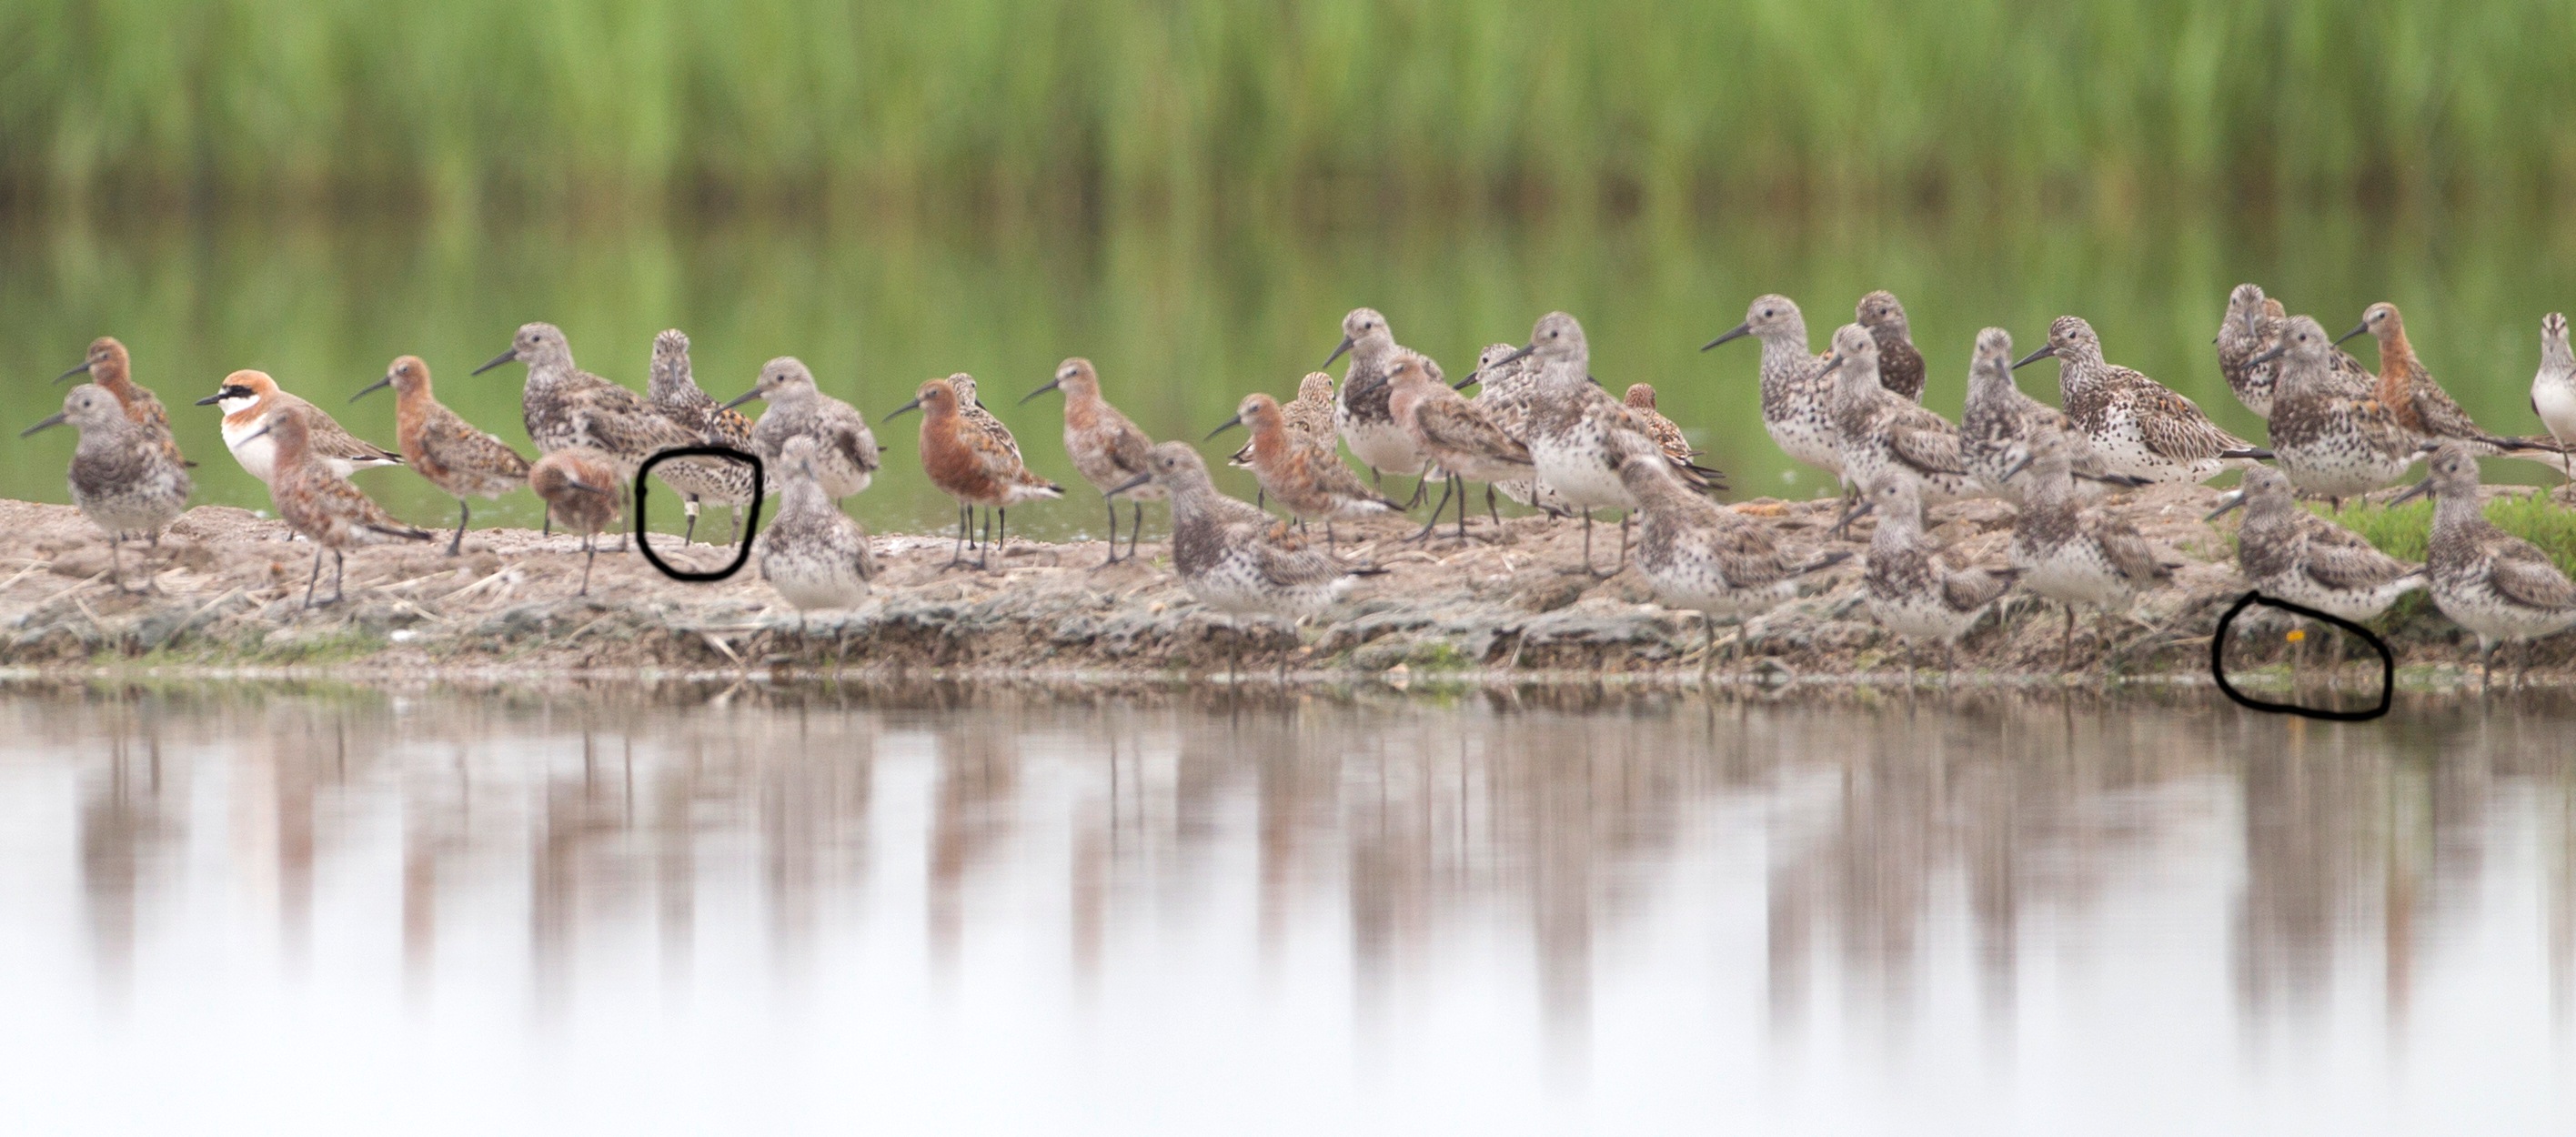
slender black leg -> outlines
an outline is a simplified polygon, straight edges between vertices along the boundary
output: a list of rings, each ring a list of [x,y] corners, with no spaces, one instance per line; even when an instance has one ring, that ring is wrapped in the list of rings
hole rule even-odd
[[[1453,474],[1448,480],[1448,487],[1444,487],[1444,498],[1453,487],[1456,491],[1457,503],[1457,523],[1458,539],[1463,543],[1467,537],[1466,528],[1468,509],[1468,500],[1463,479]]]
[[[998,534],[994,550],[995,554],[1006,558],[1007,532],[1007,511],[1004,507],[995,509],[998,525]]]
[[[698,520],[700,508],[699,498],[695,495],[690,495],[684,498],[684,508],[685,520],[683,546],[689,544],[693,537],[694,527]]]
[[[1107,559],[1102,564],[1115,564],[1119,558],[1116,539],[1116,514],[1114,498],[1104,498],[1107,505],[1108,523]]]
[[[586,596],[588,583],[596,551],[591,538],[586,535],[584,540],[585,562],[585,567],[580,590],[577,594]]]
[[[1328,553],[1337,553],[1337,541],[1332,523],[1328,518],[1327,525]]]
[[[1449,488],[1445,479],[1443,497],[1435,505],[1430,519],[1421,530],[1407,541],[1419,541],[1424,539],[1435,529],[1442,510],[1449,502]]]
[[[1131,560],[1135,557],[1137,544],[1141,530],[1142,502],[1138,500],[1131,503],[1132,508],[1130,534],[1130,545],[1128,556]]]
[[[123,537],[122,533],[111,534],[111,583],[120,593],[125,590],[121,577],[121,544]],[[308,608],[310,598],[308,593]],[[316,567],[318,573],[318,560]]]
[[[330,603],[337,604],[345,598],[344,583],[344,555],[340,550],[333,550],[335,592]]]
[[[1256,508],[1266,508],[1266,489],[1257,486],[1256,491]]]
[[[1621,526],[1621,543],[1619,559],[1613,575],[1620,571],[1624,570],[1626,558],[1628,554],[1630,541],[1630,525],[1634,515],[1632,511],[1623,515]]]
[[[954,568],[962,563],[962,556],[969,534],[969,528],[967,507],[961,504],[959,518],[958,535],[951,561],[945,568]]]
[[[1592,516],[1590,508],[1583,510],[1583,571],[1588,575],[1593,573],[1591,557],[1592,533]]]
[[[1489,483],[1486,496],[1489,513],[1489,517],[1497,528],[1501,527],[1496,500],[1496,492],[1493,484]]]
[[[304,607],[309,610],[313,605],[315,587],[318,583],[318,577],[322,554],[322,549],[317,542],[315,556],[311,572],[308,578],[308,589]]]
[[[459,555],[461,548],[461,538],[470,520],[470,504],[461,496],[458,500],[460,507],[460,521],[446,555],[453,556]]]

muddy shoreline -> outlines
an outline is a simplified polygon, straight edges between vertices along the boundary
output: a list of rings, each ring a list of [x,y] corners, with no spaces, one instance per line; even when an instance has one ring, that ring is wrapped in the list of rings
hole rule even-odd
[[[666,578],[633,552],[600,554],[589,596],[574,596],[583,563],[577,538],[511,529],[474,530],[461,557],[443,556],[444,544],[363,549],[349,555],[345,602],[303,609],[312,546],[290,540],[282,523],[223,505],[191,509],[149,559],[153,594],[121,593],[108,584],[105,537],[72,507],[0,500],[0,667],[18,675],[147,674],[203,678],[506,679],[844,678],[1144,685],[1228,678],[1269,683],[1700,683],[1701,617],[1659,607],[1633,571],[1600,580],[1580,574],[1581,525],[1534,516],[1475,523],[1463,545],[1450,530],[1422,545],[1407,543],[1414,522],[1341,527],[1344,553],[1390,569],[1305,628],[1237,624],[1193,602],[1148,540],[1139,561],[1104,566],[1101,543],[1017,543],[987,571],[947,568],[953,544],[942,536],[878,535],[883,572],[867,606],[799,617],[747,568],[729,581],[691,585]],[[2172,587],[2141,598],[2132,621],[2080,621],[2072,668],[2060,667],[2061,616],[2029,599],[1981,624],[1962,644],[1951,679],[1958,684],[2040,686],[2128,681],[2207,685],[2210,633],[2242,591],[2225,533],[2201,523],[2217,492],[2192,485],[2143,490],[2113,507],[2182,562]],[[1739,630],[1721,625],[1716,681],[1768,685],[1903,685],[1908,652],[1861,608],[1856,566],[1820,574],[1812,592]],[[2380,621],[2410,689],[2476,681],[2475,642],[2416,595]],[[2006,558],[2011,513],[1997,502],[1965,502],[1933,512],[1940,537],[1998,564]],[[1766,518],[1791,542],[1825,545],[1833,503],[1757,500],[1734,507]],[[2576,683],[2576,636],[2534,645],[2527,680],[2546,687]],[[721,566],[733,550],[701,545],[677,554],[666,536],[655,549],[701,569]],[[1617,526],[1596,527],[1596,555],[1606,567],[1617,549]],[[1921,653],[1915,682],[1941,682],[1938,651]],[[128,572],[146,561],[129,545]]]

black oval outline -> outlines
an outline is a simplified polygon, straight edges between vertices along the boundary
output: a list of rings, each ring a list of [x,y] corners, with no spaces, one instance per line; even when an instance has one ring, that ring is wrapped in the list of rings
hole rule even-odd
[[[2393,703],[2395,662],[2393,653],[2384,640],[2360,624],[2307,607],[2249,590],[2222,615],[2212,636],[2211,673],[2219,689],[2239,705],[2259,712],[2289,714],[2326,721],[2367,721],[2387,715]],[[2382,694],[2377,707],[2366,711],[2332,711],[2251,698],[2234,688],[2225,677],[2224,651],[2232,621],[2246,608],[2258,603],[2329,623],[2359,636],[2379,654],[2383,662]]]
[[[720,581],[735,575],[747,564],[765,496],[765,465],[757,455],[719,445],[668,448],[657,452],[642,462],[634,478],[634,538],[638,550],[651,565],[671,579],[692,583]],[[749,507],[735,558],[722,570],[697,572],[674,569],[652,550],[646,537],[647,476],[656,465],[667,459],[695,456],[734,458],[746,461],[752,466],[754,477],[754,497]]]

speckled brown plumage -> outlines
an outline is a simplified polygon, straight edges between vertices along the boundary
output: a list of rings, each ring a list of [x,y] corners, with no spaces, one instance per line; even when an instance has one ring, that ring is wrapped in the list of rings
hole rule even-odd
[[[1910,339],[1910,329],[1904,309],[1892,292],[1880,290],[1867,293],[1855,304],[1856,322],[1868,330],[1879,352],[1879,373],[1881,385],[1890,392],[1910,401],[1920,403],[1925,386],[1927,374],[1924,358]]]
[[[461,537],[470,521],[469,496],[495,499],[527,484],[529,461],[493,435],[477,428],[435,399],[430,368],[417,356],[404,356],[392,361],[384,378],[358,395],[390,385],[397,397],[397,437],[409,466],[427,481],[459,500],[460,520],[447,552],[453,556],[461,551]]]
[[[331,552],[336,570],[333,603],[343,598],[344,554],[347,549],[399,540],[424,541],[435,535],[396,519],[319,459],[310,449],[310,414],[304,406],[289,404],[271,409],[265,429],[275,444],[274,470],[269,488],[280,519],[316,545],[316,556],[305,603],[311,607],[323,550]]]
[[[160,531],[183,512],[194,486],[184,468],[147,428],[132,419],[129,409],[100,385],[80,384],[66,393],[63,410],[24,430],[21,438],[67,422],[78,427],[81,436],[69,465],[67,481],[74,504],[109,535],[111,546],[111,580],[122,590],[121,545],[126,538],[140,535],[157,547]]]
[[[166,410],[153,392],[132,380],[129,352],[117,338],[102,336],[91,343],[82,363],[57,377],[57,383],[83,373],[116,399],[124,413],[176,464],[189,465],[177,445],[170,429]]]

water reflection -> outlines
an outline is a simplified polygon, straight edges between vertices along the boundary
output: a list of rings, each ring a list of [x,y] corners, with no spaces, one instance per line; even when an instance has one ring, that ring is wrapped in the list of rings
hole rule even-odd
[[[1421,1061],[1426,1025],[1463,1018],[1444,1087],[1467,1092],[1527,1064],[1550,1093],[1595,1094],[1635,1072],[1641,1038],[1720,1067],[1927,1070],[1970,1060],[2008,1090],[2035,1039],[2113,1069],[2138,1061],[2122,1029],[2251,1058],[2305,1053],[2363,1023],[2386,1042],[2345,1071],[2367,1089],[2392,1055],[2512,1047],[2559,1071],[2576,992],[2576,777],[2560,696],[2507,705],[2415,699],[2382,724],[2319,724],[2240,713],[2197,691],[2117,702],[1997,692],[1911,702],[1863,695],[1797,705],[1645,692],[1498,691],[1410,701],[1359,694],[1167,692],[1129,694],[668,687],[380,691],[306,687],[18,687],[0,701],[13,742],[0,751],[0,895],[20,897],[22,937],[78,939],[28,958],[86,962],[93,1014],[155,1020],[176,993],[275,973],[346,992],[398,991],[381,1031],[501,992],[542,1034],[636,1000],[686,1013],[860,1019],[909,1033],[991,1012],[1145,1054],[1124,1030],[1171,1029],[1184,1047],[1344,1048],[1356,1071]],[[78,925],[48,924],[44,881],[69,858]],[[1885,1106],[1810,1101],[1777,1086],[1769,1107],[1791,1120]],[[0,991],[71,977],[23,965]],[[746,988],[772,991],[770,1010],[742,1010]],[[981,1055],[1012,1070],[1041,1057]]]

